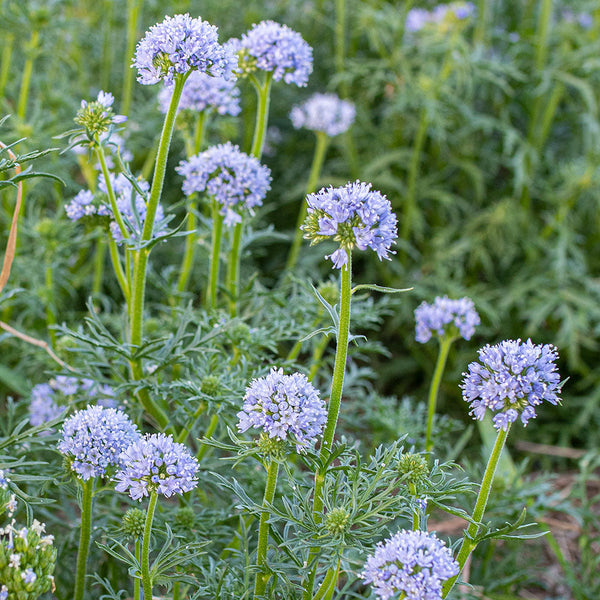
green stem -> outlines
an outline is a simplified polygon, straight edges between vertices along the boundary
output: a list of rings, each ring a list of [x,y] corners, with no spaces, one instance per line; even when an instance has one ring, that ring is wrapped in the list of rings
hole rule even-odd
[[[351,250],[347,250],[348,256],[348,262],[341,270],[341,286],[339,328],[337,336],[337,344],[326,426],[323,435],[323,439],[320,451],[321,458],[327,458],[332,446],[340,408],[344,379],[347,355],[350,326],[351,302],[351,281],[352,259]],[[315,490],[315,502],[317,499],[317,495]]]
[[[165,118],[156,159],[155,169],[141,237],[142,243],[150,240],[152,235],[155,217],[163,186],[170,144],[174,127],[177,110],[182,91],[187,75],[175,77],[173,92],[168,111]],[[143,338],[143,323],[144,301],[149,248],[145,247],[136,251],[134,261],[130,316],[130,342],[132,346],[140,346]],[[138,395],[146,411],[150,413],[161,427],[165,428],[169,422],[169,418],[162,410],[150,397],[147,391],[142,389]],[[141,363],[139,359],[130,360],[131,371],[134,378],[139,380],[143,379],[143,372]]]
[[[331,568],[328,570],[323,581],[319,587],[312,600],[326,600],[329,598],[331,598],[335,590],[337,580],[339,572],[340,565],[340,561],[339,559],[337,565],[335,569]]]
[[[254,77],[252,80],[256,90],[258,102],[255,126],[251,150],[251,154],[260,160],[262,156],[264,141],[266,133],[269,114],[270,96],[270,92],[272,80],[272,72],[267,72],[263,86]]]
[[[472,516],[472,521],[469,525],[456,559],[459,566],[459,573],[444,583],[442,597],[445,598],[453,587],[458,577],[462,571],[467,560],[477,544],[474,539],[477,534],[485,512],[497,466],[511,426],[509,422],[506,431],[500,430],[497,436],[496,441],[487,464],[483,479]]]
[[[439,351],[435,368],[429,391],[427,428],[426,428],[425,451],[430,453],[433,447],[432,432],[438,394],[443,374],[449,351],[453,341],[452,338],[445,336],[439,339]]]
[[[538,73],[545,68],[548,51],[548,39],[550,30],[552,15],[552,8],[553,0],[541,0],[538,19],[536,35],[536,42],[535,46],[536,50],[535,55],[535,69]]]
[[[254,595],[255,600],[264,595],[270,576],[267,563],[267,553],[269,530],[269,514],[266,509],[268,504],[272,504],[274,499],[279,466],[277,461],[271,460],[267,469],[268,473],[266,486],[263,501],[263,510],[260,517],[257,556],[257,573],[255,582]]]
[[[227,288],[229,292],[230,300],[230,314],[232,318],[237,315],[237,302],[239,294],[239,279],[240,265],[241,245],[243,229],[243,217],[241,222],[235,224],[232,234],[232,240],[229,261],[227,267]]]
[[[428,123],[427,112],[424,107],[421,111],[419,122],[409,166],[409,170],[407,184],[407,189],[404,218],[402,221],[401,234],[401,239],[406,242],[409,238],[415,217],[414,215],[416,208],[416,183],[418,178],[421,155],[426,135]]]
[[[213,196],[211,203],[212,203],[212,236],[210,262],[208,280],[208,287],[205,299],[205,304],[206,308],[216,309],[216,298],[219,275],[220,257],[220,251],[222,234],[223,218],[219,211],[219,204]]]
[[[0,65],[0,99],[4,99],[5,89],[10,71],[10,67],[15,36],[11,33],[5,35],[5,40]]]
[[[208,438],[212,436],[216,429],[218,424],[219,419],[217,414],[213,414],[211,418],[209,425],[205,433],[205,437]],[[200,463],[208,450],[210,448],[206,443],[202,443],[197,453],[196,458]]]
[[[473,38],[474,45],[481,45],[484,43],[488,16],[489,0],[479,0],[477,7],[477,21],[475,27]]]
[[[118,248],[116,243],[109,233],[109,251],[114,271],[128,307],[130,299],[128,282],[122,266],[120,257],[118,252]]]
[[[33,30],[29,43],[26,50],[28,55],[23,68],[20,91],[18,100],[17,113],[19,119],[24,120],[26,112],[27,104],[32,73],[34,60],[34,55],[37,49],[39,41],[39,31]]]
[[[152,492],[150,496],[149,504],[145,522],[142,549],[142,558],[141,562],[143,591],[145,600],[152,600],[152,579],[150,573],[150,564],[149,560],[152,523],[158,496],[157,492]]]
[[[341,287],[339,325],[336,352],[327,419],[320,451],[321,462],[326,462],[332,446],[341,402],[347,355],[350,326],[351,304],[351,280],[352,258],[351,251],[348,250],[348,264],[341,269]],[[319,523],[324,504],[322,492],[326,472],[319,470],[315,476],[315,485],[313,497],[313,518]],[[303,600],[310,600],[312,593],[316,576],[317,566],[316,558],[318,553],[318,547],[312,547],[309,552],[307,564],[315,563],[311,570],[308,580],[303,593]]]
[[[330,139],[324,132],[316,132],[316,145],[308,181],[296,224],[295,235],[288,258],[286,266],[286,270],[292,270],[296,264],[303,237],[303,233],[300,227],[303,224],[307,214],[307,208],[306,196],[315,191],[322,167],[327,149]]]
[[[101,84],[101,88],[105,90],[110,89],[110,79],[113,50],[113,44],[111,39],[112,35],[113,7],[114,2],[111,0],[104,0],[102,8],[103,37],[102,46]]]
[[[96,137],[95,150],[101,166],[101,170],[103,175],[112,212],[121,234],[125,240],[129,238],[129,233],[123,219],[117,204],[116,197],[111,180],[105,157],[104,149],[97,134]]]
[[[336,0],[335,43],[335,60],[336,72],[338,76],[344,72],[345,66],[345,40],[346,18],[346,5],[345,0]],[[345,82],[342,82],[341,91],[343,97],[347,97],[347,86]]]
[[[85,586],[86,568],[90,542],[91,533],[92,511],[92,504],[94,480],[95,479],[91,478],[86,481],[81,481],[82,491],[81,520],[80,536],[77,560],[74,600],[83,600],[84,596]]]
[[[56,325],[56,318],[54,300],[53,270],[51,265],[47,263],[45,270],[46,304],[46,319],[48,332],[50,337],[51,345],[53,348],[55,346],[56,338],[56,333],[52,327]]]
[[[181,582],[177,581],[173,584],[173,600],[179,600],[180,598],[180,583]]]
[[[121,109],[120,112],[125,115],[129,114],[132,96],[134,73],[131,67],[131,61],[134,55],[136,39],[137,39],[137,28],[141,4],[141,0],[127,0],[127,37],[124,68]]]
[[[94,271],[92,289],[92,295],[95,296],[101,292],[104,267],[104,262],[106,251],[106,241],[104,237],[97,237],[95,246]]]
[[[329,336],[325,334],[317,344],[314,349],[311,359],[311,364],[308,377],[308,380],[312,382],[314,379],[321,365],[321,360],[324,353],[329,343]]]
[[[134,594],[133,596],[134,600],[140,600],[140,584],[141,582],[139,577],[134,577]],[[135,543],[135,556],[138,562],[141,564],[141,549],[140,542],[139,538],[136,538]]]

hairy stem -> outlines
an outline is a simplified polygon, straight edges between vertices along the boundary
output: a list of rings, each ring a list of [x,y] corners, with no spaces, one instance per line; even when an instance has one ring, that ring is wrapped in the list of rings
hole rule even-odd
[[[86,568],[90,542],[91,533],[92,511],[92,504],[94,479],[90,478],[89,480],[81,482],[82,490],[81,521],[79,545],[76,567],[76,578],[75,585],[74,600],[83,600],[84,596],[85,586]]]
[[[255,600],[264,595],[270,576],[267,563],[267,552],[269,532],[269,513],[265,510],[260,515],[257,560],[256,564],[258,569],[255,582],[254,595]],[[272,504],[275,495],[279,464],[276,460],[271,460],[268,467],[268,474],[262,508],[266,510],[267,504]]]
[[[427,429],[426,427],[425,452],[431,452],[433,445],[432,435],[437,399],[442,377],[449,351],[453,340],[445,336],[439,339],[439,351],[429,391]]]
[[[144,595],[144,599],[152,600],[152,579],[150,573],[150,564],[149,560],[150,548],[150,543],[152,524],[158,496],[157,492],[152,492],[150,496],[149,504],[145,522],[143,538],[141,567],[142,571],[142,583]]]
[[[212,198],[211,202],[212,206],[212,234],[211,249],[207,292],[205,298],[205,307],[215,309],[216,305],[217,289],[219,276],[220,256],[220,251],[222,235],[223,217],[220,213],[219,209],[219,205],[216,199]]]
[[[442,597],[445,598],[453,587],[458,577],[462,571],[467,560],[477,544],[473,539],[477,534],[485,512],[497,466],[509,432],[511,424],[508,424],[506,431],[500,430],[488,461],[480,489],[472,516],[472,521],[469,525],[456,559],[459,565],[459,573],[447,581],[443,586],[443,593]]]

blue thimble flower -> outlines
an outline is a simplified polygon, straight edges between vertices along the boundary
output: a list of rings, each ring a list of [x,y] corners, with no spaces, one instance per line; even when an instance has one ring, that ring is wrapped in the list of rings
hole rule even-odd
[[[340,99],[336,94],[328,94],[316,93],[300,105],[293,107],[290,113],[290,118],[295,129],[305,128],[314,131],[322,132],[331,137],[341,134],[348,130],[354,121],[356,111],[353,103]]]
[[[195,112],[214,111],[221,115],[237,116],[241,112],[240,101],[240,92],[236,85],[235,80],[221,77],[214,77],[199,71],[194,71],[187,79],[183,89],[177,110],[187,110]],[[158,95],[159,106],[162,113],[167,113],[172,96],[173,89],[165,86]]]
[[[361,577],[365,582],[373,586],[375,594],[382,600],[388,600],[395,597],[405,600],[441,600],[443,583],[459,573],[459,565],[454,559],[449,548],[433,534],[422,531],[412,531],[402,530],[389,539],[378,544],[374,554],[368,557]]]
[[[60,416],[65,411],[66,407],[58,405],[55,400],[55,390],[47,383],[37,385],[32,388],[31,392],[29,408],[29,421],[32,426],[39,426]]]
[[[475,419],[482,420],[488,408],[494,415],[493,420],[495,428],[505,430],[520,417],[523,425],[527,425],[528,419],[536,417],[535,408],[545,401],[555,405],[561,402],[559,395],[562,386],[555,362],[558,357],[557,349],[551,345],[534,345],[529,338],[524,344],[519,340],[505,340],[494,346],[487,345],[479,350],[479,362],[469,363],[468,372],[463,373],[463,381],[461,385],[463,399],[470,403],[470,413]]]
[[[416,333],[415,338],[418,343],[425,343],[435,336],[441,337],[448,336],[452,338],[460,336],[469,341],[475,330],[476,326],[480,324],[480,319],[472,300],[466,297],[456,300],[445,297],[435,297],[433,304],[423,302],[415,311]]]
[[[121,454],[122,468],[115,476],[117,483],[115,487],[117,491],[128,493],[132,499],[139,500],[155,492],[169,497],[175,494],[181,494],[191,491],[197,484],[196,474],[198,469],[198,461],[190,453],[185,445],[174,442],[173,438],[164,434],[147,434],[136,441]]]
[[[331,238],[340,244],[340,248],[324,258],[330,258],[335,268],[340,269],[348,263],[348,252],[355,247],[361,250],[371,249],[376,252],[380,260],[384,258],[389,259],[390,248],[397,238],[397,220],[392,210],[389,200],[381,193],[371,189],[371,184],[357,181],[338,188],[323,188],[319,192],[307,195],[308,212],[305,222],[301,228],[304,232],[304,238],[311,240],[312,245]]]
[[[414,8],[409,10],[406,20],[406,31],[411,32],[415,32],[419,31],[427,26],[440,26],[444,25],[449,26],[454,22],[466,20],[475,14],[476,10],[475,5],[471,2],[458,1],[447,4],[439,4],[430,11],[419,8]]]
[[[195,70],[207,73],[212,76],[231,77],[234,64],[232,57],[218,42],[217,28],[200,18],[193,18],[188,14],[178,14],[172,17],[167,16],[162,22],[151,27],[137,46],[133,64],[138,71],[138,81],[145,85],[151,85],[163,80],[167,86],[172,85],[174,76]]]
[[[318,390],[309,382],[306,376],[300,373],[285,375],[282,369],[273,368],[267,376],[253,380],[246,390],[242,409],[237,415],[239,419],[237,427],[241,433],[251,428],[261,429],[269,437],[296,442],[298,451],[311,444],[322,431],[327,418],[327,414],[324,401],[320,398]]]
[[[244,34],[238,44],[231,42],[231,48],[239,47],[239,64],[238,69],[242,75],[250,73],[257,69],[262,71],[271,72],[274,80],[296,85],[302,87],[306,85],[313,66],[312,49],[299,33],[286,26],[273,21],[267,20],[254,25],[251,30]]]
[[[258,159],[241,152],[237,146],[228,142],[213,147],[180,163],[176,169],[178,173],[184,177],[183,191],[188,196],[196,192],[205,192],[214,198],[220,205],[220,213],[225,216],[224,223],[229,226],[241,221],[244,209],[252,214],[255,207],[260,206],[270,187],[271,176],[269,168],[261,164]]]
[[[105,476],[109,468],[118,468],[122,465],[121,453],[139,437],[138,429],[122,411],[111,408],[106,408],[97,405],[78,411],[64,422],[62,430],[62,438],[58,444],[58,450],[69,459],[71,469],[75,472],[78,477],[86,481],[93,477]]]
[[[105,92],[101,90],[98,94],[96,101],[87,102],[86,100],[81,100],[80,107],[74,120],[78,124],[84,127],[90,140],[96,135],[101,136],[104,140],[108,139],[111,127],[125,122],[128,118],[124,115],[115,115],[113,109],[114,98],[112,94]]]

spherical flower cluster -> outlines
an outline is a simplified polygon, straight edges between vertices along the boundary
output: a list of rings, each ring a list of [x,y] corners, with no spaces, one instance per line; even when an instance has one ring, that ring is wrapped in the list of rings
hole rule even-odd
[[[360,577],[367,583],[372,584],[376,595],[383,600],[388,600],[398,594],[404,600],[442,600],[442,583],[459,573],[459,566],[444,543],[433,534],[421,531],[412,531],[402,530],[386,541],[378,544],[374,554],[368,557],[364,570]]]
[[[54,591],[54,582],[53,575],[56,557],[56,550],[53,546],[53,535],[44,535],[45,525],[34,519],[30,527],[17,527],[14,520],[4,528],[0,528],[0,600],[25,599],[36,599],[47,591]]]
[[[569,9],[567,9],[562,11],[561,15],[563,20],[567,23],[571,23],[579,25],[583,29],[588,30],[592,28],[594,24],[594,19],[592,14],[585,12],[576,13]]]
[[[111,126],[123,123],[128,119],[123,115],[115,115],[112,108],[114,101],[112,94],[100,91],[95,101],[88,102],[84,100],[81,100],[80,108],[74,120],[78,124],[84,127],[89,138],[92,139],[96,136],[103,136],[105,137]]]
[[[233,56],[218,42],[217,28],[199,18],[193,18],[188,14],[179,14],[172,17],[167,16],[164,21],[151,27],[137,46],[133,64],[138,69],[138,81],[145,85],[151,85],[163,80],[168,86],[172,85],[175,75],[195,70],[207,73],[212,76],[230,78],[234,64]]]
[[[104,176],[100,174],[98,180],[98,191],[95,195],[88,190],[83,190],[78,193],[69,204],[65,205],[66,214],[73,222],[86,217],[109,217],[109,229],[114,240],[118,243],[124,242],[123,235],[114,217]],[[112,188],[115,194],[117,207],[131,239],[135,241],[141,236],[146,214],[146,200],[134,187],[127,177],[121,173],[115,176],[111,173],[109,177]],[[162,206],[158,204],[155,218],[158,225],[155,235],[159,235],[165,229],[161,225],[165,218]],[[149,185],[144,179],[137,179],[137,185],[145,194],[149,189]]]
[[[115,489],[122,492],[128,492],[132,499],[137,500],[156,492],[167,497],[188,492],[194,488],[197,484],[196,474],[198,469],[198,463],[196,459],[183,444],[174,442],[172,437],[164,434],[153,434],[142,437],[130,446],[121,454],[122,468],[115,476],[117,483]]]
[[[483,419],[487,409],[494,413],[493,422],[496,429],[507,430],[508,426],[519,417],[525,426],[529,419],[536,417],[535,407],[545,401],[555,405],[561,401],[558,395],[561,388],[560,378],[555,362],[558,357],[556,348],[551,345],[535,345],[529,339],[525,344],[518,340],[506,340],[494,346],[487,345],[479,350],[479,362],[470,363],[467,373],[463,373],[462,392],[464,400],[470,403],[470,414],[479,420]]]
[[[222,77],[214,77],[202,72],[194,71],[187,79],[183,89],[178,107],[179,110],[186,110],[198,112],[213,110],[222,115],[228,114],[236,117],[241,112],[240,101],[240,90],[235,87],[236,83],[234,79],[226,79]],[[167,113],[172,96],[173,89],[165,86],[158,94],[159,107],[162,113]]]
[[[105,476],[109,468],[114,467],[119,468],[122,464],[122,452],[140,437],[136,427],[122,411],[98,406],[89,406],[85,409],[77,412],[63,423],[62,438],[58,445],[58,450],[68,458],[71,468],[78,477],[86,481],[93,477]]]
[[[295,129],[304,128],[311,130],[322,132],[331,137],[338,135],[347,131],[352,124],[356,113],[354,105],[350,102],[340,99],[337,95],[316,93],[301,105],[293,107],[289,116]]]
[[[77,393],[77,398],[87,398],[87,400],[94,400],[99,404],[105,407],[115,407],[115,392],[112,387],[106,384],[99,384],[90,379],[85,378],[81,380],[73,377],[63,376],[58,376],[48,382],[35,385],[31,391],[29,409],[30,425],[39,426],[60,416],[66,409],[65,401],[72,399]]]
[[[231,225],[241,221],[242,210],[246,209],[252,214],[254,207],[260,206],[270,186],[270,170],[255,158],[240,151],[238,147],[228,142],[213,147],[180,163],[176,170],[184,177],[183,190],[186,195],[205,191],[221,205],[220,211],[225,217],[224,223]]]
[[[370,248],[376,252],[380,260],[384,258],[389,259],[390,248],[397,238],[397,221],[388,199],[378,191],[371,190],[371,184],[357,181],[338,188],[324,188],[315,194],[309,194],[306,199],[308,206],[308,213],[304,224],[301,228],[304,232],[304,237],[311,240],[311,245],[330,238],[340,243],[340,248],[325,258],[330,258],[336,268],[341,268],[348,263],[348,252],[357,247],[360,251]]]
[[[476,9],[472,2],[464,2],[460,1],[447,4],[440,4],[430,11],[420,8],[413,8],[408,12],[406,20],[406,30],[409,32],[417,32],[427,26],[438,26],[450,23],[457,20],[462,21],[474,15]]]
[[[453,338],[460,335],[466,340],[470,339],[475,331],[475,327],[480,324],[480,319],[472,300],[466,297],[456,300],[445,297],[436,297],[433,304],[423,302],[415,311],[416,331],[415,340],[420,343],[427,343],[434,335],[441,338],[447,336]]]
[[[242,74],[247,74],[256,69],[271,72],[274,80],[279,82],[282,78],[288,84],[293,83],[301,87],[306,85],[313,66],[312,48],[305,41],[300,34],[284,25],[268,20],[254,25],[251,30],[244,34],[239,43],[239,68]]]
[[[298,450],[312,443],[321,432],[326,421],[327,414],[323,400],[319,397],[319,393],[303,374],[299,373],[284,375],[283,370],[274,368],[267,376],[253,380],[246,390],[242,409],[237,415],[239,419],[238,428],[242,433],[251,428],[261,428],[269,437],[284,440],[291,438],[296,444]]]

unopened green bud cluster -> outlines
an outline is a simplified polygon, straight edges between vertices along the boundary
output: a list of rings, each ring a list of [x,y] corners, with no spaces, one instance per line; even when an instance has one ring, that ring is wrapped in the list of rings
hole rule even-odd
[[[54,589],[53,571],[55,567],[56,551],[53,545],[53,536],[44,534],[45,526],[35,519],[29,528],[15,526],[14,520],[4,528],[0,528],[0,597],[4,600],[35,600],[44,593]]]
[[[256,443],[259,449],[260,454],[266,457],[272,458],[276,460],[280,460],[284,457],[285,441],[275,437],[270,437],[267,433],[262,433]]]
[[[325,519],[325,526],[328,532],[332,535],[340,535],[346,532],[350,518],[350,513],[344,508],[336,507],[326,514]]]
[[[421,454],[402,454],[398,462],[398,473],[402,476],[405,483],[413,485],[422,484],[427,478],[429,474],[429,468],[426,460]]]
[[[141,538],[143,535],[146,515],[142,510],[135,508],[130,508],[125,514],[122,519],[121,526],[121,530],[128,536],[134,539]]]

